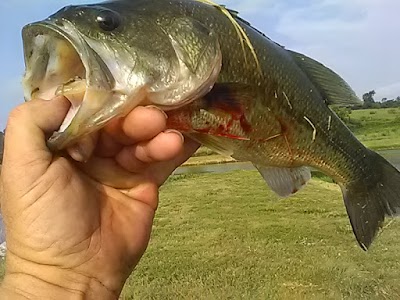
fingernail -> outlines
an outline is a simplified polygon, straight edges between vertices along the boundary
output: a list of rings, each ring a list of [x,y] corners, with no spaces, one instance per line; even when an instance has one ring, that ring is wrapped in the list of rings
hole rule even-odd
[[[94,133],[83,138],[76,144],[73,146],[67,149],[68,152],[73,159],[79,162],[86,162],[89,160],[93,153],[95,149],[97,142],[98,137],[98,133]]]
[[[79,145],[75,145],[75,146],[68,148],[67,151],[69,154],[75,161],[80,162],[86,162],[88,158],[86,154],[85,154],[83,150]]]
[[[180,132],[176,130],[172,129],[169,129],[163,132],[167,134],[171,133],[179,135],[181,138],[181,139],[183,143],[185,139],[184,138],[183,134]]]
[[[164,115],[166,119],[168,119],[168,115],[160,108],[156,106],[152,105],[148,105],[150,106],[146,106],[146,108],[155,109],[159,111]]]

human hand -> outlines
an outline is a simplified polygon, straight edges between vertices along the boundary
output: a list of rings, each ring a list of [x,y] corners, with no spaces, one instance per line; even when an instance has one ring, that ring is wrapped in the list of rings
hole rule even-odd
[[[185,161],[199,146],[191,140],[183,141],[182,135],[176,132],[165,132],[166,118],[162,112],[155,108],[138,107],[125,118],[113,122],[100,133],[94,155],[84,164],[52,154],[46,147],[46,138],[59,127],[68,109],[68,101],[62,97],[51,101],[33,100],[18,107],[11,113],[6,131],[5,147],[1,180],[2,184],[1,205],[7,232],[7,243],[6,274],[0,295],[17,295],[32,299],[117,299],[127,278],[142,256],[148,244],[154,215],[158,204],[158,189],[176,167]]]

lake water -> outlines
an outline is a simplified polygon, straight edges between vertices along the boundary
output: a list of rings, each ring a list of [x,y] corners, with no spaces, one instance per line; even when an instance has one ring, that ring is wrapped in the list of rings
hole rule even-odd
[[[249,162],[231,162],[233,163],[215,164],[195,166],[184,166],[177,169],[174,173],[176,175],[180,174],[197,173],[221,173],[233,171],[238,170],[255,170],[254,166]],[[388,150],[378,151],[378,153],[384,157],[390,162],[400,171],[400,149],[395,150]]]

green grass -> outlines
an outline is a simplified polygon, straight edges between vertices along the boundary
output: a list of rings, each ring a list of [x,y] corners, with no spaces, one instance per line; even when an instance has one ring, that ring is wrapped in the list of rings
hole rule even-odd
[[[312,180],[307,187],[289,199],[278,199],[267,187],[256,171],[238,171],[224,174],[192,174],[172,177],[161,190],[160,206],[156,216],[153,235],[148,250],[133,274],[128,280],[120,299],[295,299],[377,299],[400,299],[400,221],[390,222],[368,252],[363,252],[357,245],[350,227],[338,187],[321,177]],[[1,265],[0,274],[5,270]]]
[[[400,148],[400,108],[392,108],[388,109],[372,109],[352,111],[350,117],[352,121],[356,123],[355,126],[351,126],[352,130],[360,141],[364,143],[368,147],[374,149],[391,149]]]
[[[350,227],[338,187],[331,183],[316,179],[294,197],[282,201],[269,191],[256,171],[238,171],[224,174],[175,176],[161,189],[161,204],[155,220],[153,236],[148,250],[138,267],[125,286],[122,299],[400,299],[400,223],[395,221],[389,225],[377,239],[369,252],[365,253],[357,245]]]

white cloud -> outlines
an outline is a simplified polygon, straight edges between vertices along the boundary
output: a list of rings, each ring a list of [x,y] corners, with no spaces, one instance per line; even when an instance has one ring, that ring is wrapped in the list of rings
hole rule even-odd
[[[320,61],[334,70],[344,77],[360,96],[365,92],[374,89],[378,91],[385,97],[395,97],[400,94],[400,66],[399,54],[400,50],[400,42],[398,38],[400,30],[400,19],[398,15],[400,8],[400,1],[396,0],[291,0],[280,1],[260,0],[234,1],[225,1],[227,5],[236,9],[252,23],[257,25],[263,32],[288,48],[304,53]]]
[[[375,100],[381,100],[382,98],[393,99],[399,96],[400,96],[400,82],[398,82],[385,86],[381,87],[375,90],[376,91]]]
[[[398,37],[400,30],[400,19],[398,15],[400,4],[399,0],[355,0],[351,1],[343,0],[328,0],[315,2],[307,7],[289,9],[281,15],[277,24],[277,31],[288,39],[291,43],[289,47],[304,52],[326,64],[342,75],[360,95],[364,92],[386,86],[394,82],[400,82],[400,60],[398,60],[400,44]],[[391,92],[400,94],[400,89]]]

